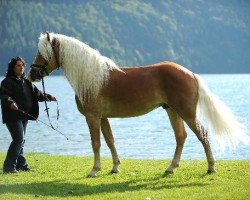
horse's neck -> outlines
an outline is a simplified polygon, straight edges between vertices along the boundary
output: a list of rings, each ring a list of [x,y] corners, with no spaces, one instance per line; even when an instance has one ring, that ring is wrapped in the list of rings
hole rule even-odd
[[[64,53],[62,60],[62,69],[64,73],[70,84],[74,90],[79,99],[87,99],[86,97],[96,98],[100,90],[104,83],[108,78],[109,74],[109,70],[101,68],[103,66],[88,66],[89,64],[82,59],[81,55],[75,55],[75,53],[72,57],[70,54],[68,55]]]

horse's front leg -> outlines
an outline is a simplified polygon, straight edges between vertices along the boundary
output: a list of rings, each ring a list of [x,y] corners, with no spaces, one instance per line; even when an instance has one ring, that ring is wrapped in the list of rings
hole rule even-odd
[[[115,144],[115,143],[111,128],[109,122],[107,118],[103,119],[101,119],[101,129],[104,136],[106,142],[111,152],[113,161],[113,167],[111,171],[111,173],[116,173],[120,172],[118,166],[119,168],[120,162],[116,149]]]
[[[97,172],[101,170],[100,152],[101,143],[100,140],[100,118],[95,116],[91,116],[93,115],[89,116],[86,116],[86,121],[88,125],[91,137],[93,151],[94,153],[94,165],[92,169],[88,175],[88,177],[95,177],[97,176]]]

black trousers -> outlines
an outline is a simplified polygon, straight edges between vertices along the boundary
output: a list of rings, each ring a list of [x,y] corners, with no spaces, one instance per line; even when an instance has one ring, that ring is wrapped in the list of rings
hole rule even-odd
[[[10,145],[7,153],[6,158],[4,162],[3,169],[5,171],[16,169],[24,168],[28,166],[28,165],[25,158],[23,153],[23,149],[25,141],[25,137],[26,129],[28,122],[28,120],[18,120],[20,121],[6,123],[6,125],[9,131],[12,138],[12,141]]]

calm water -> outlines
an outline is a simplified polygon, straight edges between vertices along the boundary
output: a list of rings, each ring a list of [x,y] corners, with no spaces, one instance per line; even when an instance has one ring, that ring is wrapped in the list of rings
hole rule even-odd
[[[74,100],[74,93],[65,77],[63,76],[52,76],[45,78],[46,92],[52,94],[58,98],[60,113],[59,130],[67,135],[68,140],[42,123],[30,121],[28,125],[25,148],[25,152],[35,152],[49,154],[87,156],[93,156],[89,132],[84,118],[77,110]],[[159,108],[148,114],[140,117],[121,119],[111,119],[110,121],[113,131],[119,156],[123,158],[150,159],[171,159],[173,155],[175,147],[175,139],[166,113],[163,109]],[[250,113],[250,75],[201,75],[211,90],[232,109],[239,119],[247,128],[250,132],[250,123],[249,119]],[[205,159],[204,151],[202,146],[187,126],[188,137],[185,144],[182,156],[183,159]],[[235,150],[222,154],[214,151],[216,159],[233,159],[250,160],[250,147],[242,145]],[[11,139],[5,125],[0,124],[0,152],[6,152]],[[54,125],[56,123],[56,102],[49,103],[51,119]],[[104,157],[111,157],[109,151],[103,138],[102,141],[101,155]],[[46,114],[44,111],[44,102],[40,103],[40,121],[48,122]],[[37,87],[42,89],[41,83],[36,83]],[[0,81],[4,78],[0,76]]]

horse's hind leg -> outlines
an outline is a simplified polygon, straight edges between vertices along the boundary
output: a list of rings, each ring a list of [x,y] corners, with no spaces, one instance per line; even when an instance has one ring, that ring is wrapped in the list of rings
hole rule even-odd
[[[173,159],[170,165],[166,170],[165,172],[168,173],[173,173],[174,169],[177,167],[179,167],[179,163],[180,161],[181,155],[183,148],[187,135],[185,130],[183,121],[182,119],[173,109],[169,108],[168,107],[167,111],[172,127],[173,128],[176,140],[176,147]]]
[[[117,173],[119,172],[119,168],[118,168],[120,164],[120,161],[116,150],[114,138],[112,132],[108,119],[104,118],[106,119],[101,119],[101,129],[104,136],[106,142],[111,152],[113,161],[113,167],[111,173]]]
[[[194,119],[190,120],[185,120],[188,125],[191,129],[196,135],[199,140],[202,144],[204,148],[207,159],[208,165],[208,171],[206,172],[211,173],[216,172],[215,166],[215,162],[211,149],[208,139],[207,135],[207,131],[202,125],[198,125]]]

